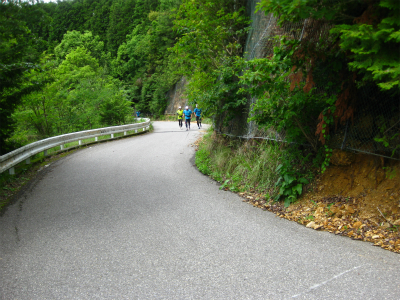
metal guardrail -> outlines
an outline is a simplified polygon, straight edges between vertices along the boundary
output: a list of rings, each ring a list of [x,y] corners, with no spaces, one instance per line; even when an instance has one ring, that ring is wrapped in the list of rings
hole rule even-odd
[[[98,141],[98,136],[111,135],[110,139],[114,139],[114,134],[124,132],[125,136],[128,131],[135,130],[136,134],[139,130],[148,131],[150,124],[150,119],[144,118],[145,122],[118,126],[109,127],[77,132],[57,136],[48,138],[35,142],[29,144],[15,150],[4,155],[0,156],[0,173],[8,170],[11,175],[15,174],[14,166],[25,160],[28,165],[30,162],[30,157],[38,153],[43,152],[47,156],[47,150],[59,146],[62,151],[65,144],[70,142],[79,141],[79,145],[82,145],[82,140],[92,138]]]

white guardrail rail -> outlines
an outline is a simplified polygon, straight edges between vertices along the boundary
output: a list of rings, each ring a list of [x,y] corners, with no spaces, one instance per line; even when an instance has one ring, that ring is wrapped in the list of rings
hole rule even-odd
[[[145,122],[118,126],[109,127],[77,132],[57,136],[48,138],[35,142],[29,144],[15,150],[4,155],[0,156],[0,173],[8,170],[11,175],[15,174],[14,166],[25,160],[28,165],[30,162],[30,157],[43,151],[45,156],[47,155],[47,150],[59,146],[61,150],[64,150],[64,145],[71,142],[79,141],[79,145],[82,145],[82,140],[92,138],[98,141],[98,136],[111,135],[108,140],[114,138],[114,134],[124,132],[124,136],[129,131],[135,130],[135,133],[148,130],[150,126],[150,119],[144,117]]]

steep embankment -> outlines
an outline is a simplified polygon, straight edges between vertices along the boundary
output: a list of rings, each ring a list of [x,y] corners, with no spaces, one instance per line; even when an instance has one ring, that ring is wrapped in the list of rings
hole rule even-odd
[[[331,165],[315,182],[312,188],[297,202],[286,209],[282,205],[269,203],[259,195],[250,195],[246,193],[240,193],[245,199],[255,206],[273,211],[281,217],[303,224],[310,228],[328,231],[338,235],[347,236],[354,239],[372,242],[376,245],[388,250],[400,253],[400,162],[386,159],[382,157],[363,154],[354,154],[336,150],[332,156]]]

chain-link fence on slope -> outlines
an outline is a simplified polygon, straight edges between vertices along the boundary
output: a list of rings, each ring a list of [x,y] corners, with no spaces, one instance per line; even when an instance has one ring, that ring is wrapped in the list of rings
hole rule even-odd
[[[336,149],[349,150],[400,159],[400,97],[382,92],[377,86],[368,85],[358,89],[354,109],[354,117],[343,124],[337,124],[332,131],[329,147]],[[265,14],[261,11],[255,12],[256,5],[260,0],[249,0],[247,9],[253,22],[247,40],[245,50],[245,58],[248,60],[267,57],[273,53],[273,49],[278,43],[275,37],[284,35],[295,40],[322,38],[329,38],[330,24],[318,22],[317,27],[315,21],[308,19],[295,23],[287,23],[281,26],[277,25],[277,18],[270,14]],[[285,142],[285,132],[277,132],[272,128],[262,131],[255,122],[244,123],[243,120],[232,120],[223,130],[225,134],[247,138],[265,139]],[[255,99],[251,98],[247,110],[248,114]]]
[[[175,115],[177,110],[179,106],[184,107],[188,105],[188,101],[185,97],[184,95],[185,87],[187,83],[186,77],[182,77],[167,94],[166,96],[168,100],[168,104],[166,110],[165,109],[165,114],[170,115]]]

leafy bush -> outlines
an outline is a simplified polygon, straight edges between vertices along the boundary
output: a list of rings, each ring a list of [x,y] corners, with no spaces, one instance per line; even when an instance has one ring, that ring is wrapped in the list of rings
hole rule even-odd
[[[241,82],[244,86],[241,90],[243,91],[248,90],[256,100],[252,107],[252,113],[249,119],[257,122],[260,128],[271,129],[276,132],[285,132],[285,139],[289,142],[307,143],[311,145],[316,153],[318,150],[318,138],[315,134],[317,126],[318,115],[327,108],[332,114],[336,108],[332,105],[335,100],[335,96],[329,96],[325,93],[318,92],[313,88],[307,88],[308,82],[297,81],[295,85],[291,79],[294,73],[293,69],[298,68],[300,73],[302,72],[297,61],[293,59],[293,55],[299,48],[298,42],[294,41],[287,41],[285,37],[280,39],[281,46],[275,47],[273,56],[269,58],[256,59],[242,63],[246,70],[241,77]]]
[[[133,114],[133,110],[130,106],[130,102],[125,99],[121,93],[118,93],[109,98],[106,98],[100,106],[100,119],[101,123],[110,126],[124,124],[127,116]]]

